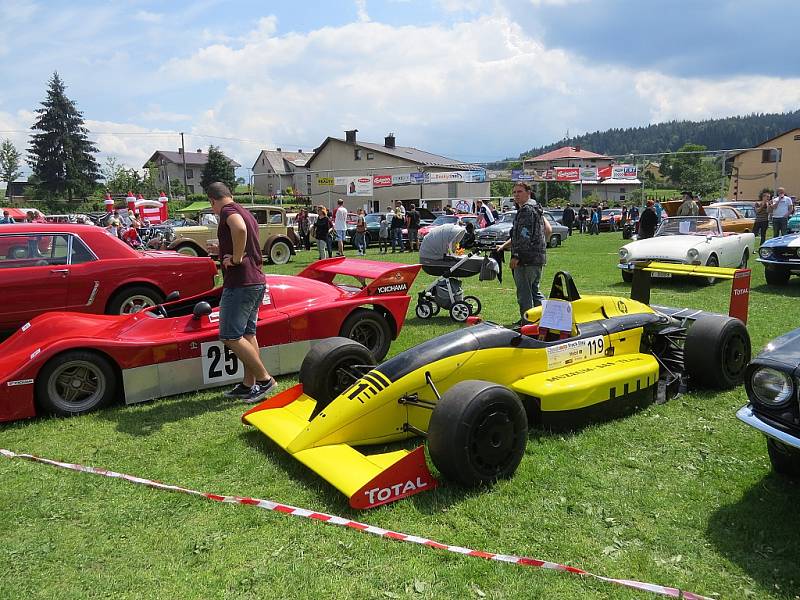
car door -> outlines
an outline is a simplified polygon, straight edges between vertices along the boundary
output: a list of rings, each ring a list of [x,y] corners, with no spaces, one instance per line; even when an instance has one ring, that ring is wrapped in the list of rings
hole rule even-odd
[[[109,293],[108,289],[102,289],[113,285],[107,265],[103,265],[82,239],[76,235],[69,235],[69,255],[67,268],[69,269],[69,285],[66,306],[68,310],[81,312],[104,313],[104,306],[95,306],[95,300],[99,292]]]
[[[0,311],[0,328],[11,329],[18,327],[35,316],[44,312],[65,309],[69,284],[69,269],[67,264],[68,238],[67,234],[54,234],[24,233],[26,234],[0,234],[0,281],[2,281],[2,301]]]

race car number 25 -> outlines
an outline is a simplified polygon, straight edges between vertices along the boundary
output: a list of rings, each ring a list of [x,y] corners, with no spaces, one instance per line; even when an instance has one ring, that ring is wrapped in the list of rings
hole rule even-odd
[[[204,384],[224,383],[230,380],[242,379],[244,370],[241,362],[234,353],[221,342],[209,342],[201,344],[201,352],[203,376],[203,380]]]

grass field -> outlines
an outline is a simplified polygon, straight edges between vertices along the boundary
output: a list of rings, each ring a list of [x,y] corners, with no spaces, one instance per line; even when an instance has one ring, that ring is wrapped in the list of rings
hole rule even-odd
[[[563,562],[603,575],[654,582],[722,598],[797,598],[800,587],[800,537],[797,523],[798,485],[771,474],[763,437],[736,420],[734,412],[747,401],[743,388],[723,393],[696,392],[644,410],[628,418],[560,436],[532,430],[523,461],[514,478],[486,490],[467,491],[446,483],[437,490],[364,513],[350,510],[344,497],[239,419],[246,407],[209,392],[176,397],[70,419],[45,418],[0,426],[0,448],[111,469],[205,491],[271,499],[465,547]],[[646,595],[590,579],[460,556],[242,506],[225,505],[19,461],[0,459],[0,598],[632,598]],[[571,271],[581,293],[629,294],[615,266],[620,234],[570,237],[563,247],[549,251],[545,292],[556,269]],[[770,339],[799,325],[796,309],[800,288],[796,279],[786,289],[766,286],[761,265],[754,264],[749,328],[755,353]],[[707,289],[687,281],[658,283],[651,296],[654,303],[726,311],[730,286],[725,282]],[[508,324],[517,319],[513,282],[478,282],[476,277],[464,281],[466,291],[482,298],[485,318]],[[408,320],[390,355],[456,327],[444,314],[424,323],[413,316],[413,303]],[[301,253],[291,264],[268,270],[293,274],[317,256],[314,251]],[[412,254],[389,255],[385,260],[412,261]],[[280,377],[281,390],[295,384],[296,378]],[[421,274],[412,293],[432,279]]]

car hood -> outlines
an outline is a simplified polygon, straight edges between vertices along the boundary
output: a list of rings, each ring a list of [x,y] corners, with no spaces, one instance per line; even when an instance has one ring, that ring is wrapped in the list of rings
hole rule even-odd
[[[767,240],[761,247],[800,247],[800,234],[790,234]]]
[[[476,234],[497,232],[497,233],[509,231],[513,224],[511,223],[499,223],[480,229],[476,230]]]
[[[792,369],[800,368],[800,328],[792,331],[770,341],[767,345],[757,357],[756,361],[765,360],[783,364]]]
[[[677,235],[673,236],[663,236],[634,241],[624,246],[629,252],[631,259],[642,258],[684,259],[688,250],[706,244],[707,236],[683,235]]]

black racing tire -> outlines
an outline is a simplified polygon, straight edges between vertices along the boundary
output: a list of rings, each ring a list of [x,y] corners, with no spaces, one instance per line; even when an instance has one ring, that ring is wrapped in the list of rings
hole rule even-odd
[[[621,272],[622,280],[626,283],[632,283],[633,277],[633,273],[630,271],[622,269]]]
[[[392,338],[391,328],[385,316],[377,311],[363,308],[358,308],[351,313],[342,324],[339,335],[357,342],[367,348],[377,361],[382,361],[388,352]]]
[[[470,307],[471,315],[472,316],[480,314],[482,309],[482,305],[480,299],[475,296],[469,295],[463,297],[463,301],[467,303]]]
[[[702,316],[689,327],[684,348],[684,367],[692,382],[713,389],[729,389],[741,384],[746,367],[751,357],[751,344],[748,332],[744,324],[738,319],[724,315],[707,314]]]
[[[182,243],[175,246],[175,251],[186,256],[198,256],[202,257],[207,256],[207,253],[200,249],[192,243]]]
[[[361,377],[361,371],[354,369],[355,365],[366,365],[375,366],[377,362],[371,352],[364,346],[350,339],[341,337],[335,337],[322,340],[313,346],[302,362],[299,374],[299,380],[303,385],[303,392],[317,401],[314,415],[323,410],[337,397]]]
[[[432,462],[444,477],[467,487],[474,487],[488,484],[513,475],[523,457],[527,441],[527,417],[523,406],[517,394],[505,386],[478,380],[466,380],[456,384],[441,396],[432,412],[428,430],[428,448]]]
[[[117,376],[109,360],[99,354],[82,350],[74,350],[62,353],[49,360],[40,371],[35,380],[35,393],[36,403],[44,412],[58,416],[70,416],[88,413],[108,404],[116,396]]]
[[[800,450],[786,445],[771,438],[767,437],[767,450],[773,470],[778,474],[795,478],[800,477]]]
[[[456,322],[461,323],[465,322],[470,315],[471,317],[471,306],[463,301],[458,301],[453,303],[449,310],[451,319]]]
[[[718,259],[715,254],[711,254],[708,259],[705,266],[710,267],[718,267],[719,263]],[[705,285],[712,285],[716,283],[717,279],[716,277],[706,277],[701,279]]]
[[[750,256],[750,252],[749,248],[745,248],[741,261],[738,268],[742,269],[746,269],[748,265]]]
[[[291,257],[291,250],[289,244],[285,241],[279,239],[270,244],[268,254],[270,262],[276,265],[282,265],[288,263]]]
[[[156,306],[164,302],[164,296],[158,291],[146,286],[130,286],[117,291],[110,300],[107,306],[106,314],[121,315],[134,313],[153,306]]]
[[[788,284],[791,274],[787,269],[775,268],[765,268],[765,277],[766,281],[769,285],[784,286]]]
[[[433,315],[433,304],[427,301],[422,301],[417,304],[415,311],[418,318],[423,319],[430,319]]]
[[[547,246],[550,248],[554,248],[561,245],[561,239],[559,234],[552,234],[549,239],[548,242]]]

